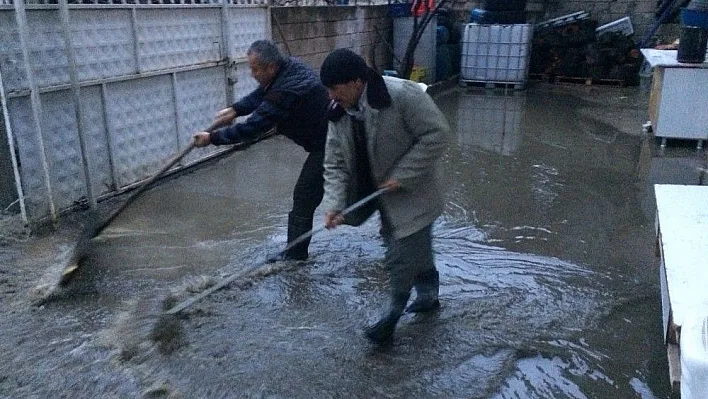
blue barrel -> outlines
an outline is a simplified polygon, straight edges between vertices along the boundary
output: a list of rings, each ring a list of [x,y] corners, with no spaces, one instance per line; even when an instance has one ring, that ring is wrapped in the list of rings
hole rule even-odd
[[[448,42],[450,37],[450,33],[448,28],[445,26],[437,26],[436,29],[436,43],[439,44],[444,44]]]
[[[682,26],[700,27],[701,28],[708,29],[708,10],[698,10],[686,8],[682,8],[680,16]]]
[[[474,8],[470,13],[469,23],[487,24],[492,23],[491,14],[487,11],[483,9]]]

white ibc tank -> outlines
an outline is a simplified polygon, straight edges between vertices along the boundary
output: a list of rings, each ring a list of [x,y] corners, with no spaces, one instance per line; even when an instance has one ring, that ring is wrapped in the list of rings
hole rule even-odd
[[[500,25],[474,24],[466,24],[462,39],[461,58],[461,80],[466,81],[481,82],[526,83],[530,58],[533,28],[531,24]]]
[[[708,398],[708,317],[704,316],[693,315],[685,318],[683,325],[681,326],[680,343],[681,381],[681,399],[703,399]]]

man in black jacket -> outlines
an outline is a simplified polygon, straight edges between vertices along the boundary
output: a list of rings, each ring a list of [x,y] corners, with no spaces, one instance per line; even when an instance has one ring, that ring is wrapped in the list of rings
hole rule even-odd
[[[253,43],[246,53],[253,77],[259,84],[258,88],[231,106],[218,112],[216,116],[217,123],[229,124],[238,116],[250,115],[247,120],[212,132],[200,132],[194,135],[196,146],[233,144],[251,140],[273,128],[304,148],[309,154],[302,168],[293,192],[293,207],[288,217],[288,243],[312,229],[314,211],[323,199],[323,164],[325,143],[328,125],[326,116],[329,103],[327,90],[321,83],[318,75],[309,67],[296,58],[283,56],[277,47],[270,41],[260,40]],[[308,256],[309,239],[268,261],[289,260],[305,260]]]

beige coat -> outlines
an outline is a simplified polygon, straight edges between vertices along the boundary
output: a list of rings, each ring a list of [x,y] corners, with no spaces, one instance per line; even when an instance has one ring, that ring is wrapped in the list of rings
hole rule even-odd
[[[392,224],[394,237],[398,239],[411,235],[433,222],[443,211],[443,202],[438,173],[438,162],[444,152],[449,132],[449,126],[445,117],[430,97],[415,82],[389,77],[383,77],[391,100],[391,105],[380,109],[372,108],[369,104],[370,91],[365,91],[363,100],[368,152],[373,175],[376,186],[390,179],[398,180],[402,186],[400,190],[383,194],[380,201]],[[354,181],[354,143],[351,119],[347,114],[338,121],[329,123],[324,165],[325,191],[323,205],[324,211],[340,211],[357,199],[351,197]]]

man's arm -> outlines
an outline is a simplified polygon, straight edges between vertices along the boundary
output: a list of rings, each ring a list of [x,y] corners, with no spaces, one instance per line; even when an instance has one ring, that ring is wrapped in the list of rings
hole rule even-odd
[[[215,125],[219,127],[229,125],[233,122],[234,119],[240,115],[247,115],[253,112],[263,100],[263,91],[260,87],[253,91],[231,106],[218,111],[215,117]],[[194,135],[195,145],[199,147],[209,146],[212,142],[210,136],[210,132],[198,132]]]
[[[288,118],[297,102],[297,96],[290,94],[268,93],[247,119],[245,122],[236,124],[226,128],[220,129],[211,133],[209,138],[211,143],[215,145],[232,144],[252,140],[271,129],[279,122]],[[241,114],[241,108],[239,108],[237,113]]]
[[[243,97],[231,106],[236,113],[241,116],[248,115],[255,111],[264,99],[264,92],[263,88],[259,87],[247,95]]]
[[[410,135],[414,143],[412,147],[404,156],[400,158],[395,169],[389,178],[398,182],[403,186],[413,183],[415,179],[431,171],[437,161],[442,155],[446,147],[449,128],[446,117],[442,113],[429,95],[415,88],[418,92],[409,91],[407,95],[403,97],[404,103],[400,105],[406,133]]]

